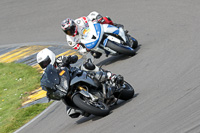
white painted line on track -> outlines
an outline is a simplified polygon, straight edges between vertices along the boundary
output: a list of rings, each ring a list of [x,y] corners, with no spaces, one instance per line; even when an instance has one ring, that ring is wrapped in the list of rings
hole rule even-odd
[[[23,129],[29,125],[34,121],[44,114],[45,113],[59,102],[60,101],[54,101],[50,106],[41,113],[34,118],[23,126],[14,132],[12,133],[17,133],[21,131]]]

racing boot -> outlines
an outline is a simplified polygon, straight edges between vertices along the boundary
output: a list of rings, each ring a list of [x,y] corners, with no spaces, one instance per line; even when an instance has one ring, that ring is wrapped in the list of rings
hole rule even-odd
[[[90,114],[77,109],[72,109],[74,108],[67,107],[67,114],[72,118],[77,118],[81,115],[87,117],[91,116],[90,115]]]
[[[91,54],[94,58],[99,59],[102,55],[102,53],[98,52],[91,51],[90,54],[91,52]]]
[[[73,109],[74,108],[67,107],[67,114],[72,118],[78,118],[83,112],[81,110]]]

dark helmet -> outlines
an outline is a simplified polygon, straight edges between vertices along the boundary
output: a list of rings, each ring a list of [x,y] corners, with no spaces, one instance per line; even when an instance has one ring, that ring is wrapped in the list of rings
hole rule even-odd
[[[78,34],[78,30],[77,32],[78,28],[76,24],[73,19],[69,18],[68,18],[64,20],[63,20],[61,24],[61,27],[62,29],[67,35],[72,36],[76,36]]]

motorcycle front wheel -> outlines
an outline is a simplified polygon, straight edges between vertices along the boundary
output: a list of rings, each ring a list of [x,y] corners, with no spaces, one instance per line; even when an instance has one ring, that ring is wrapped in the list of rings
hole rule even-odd
[[[135,49],[138,47],[138,42],[135,38],[131,37],[131,38],[133,42],[132,48]]]
[[[75,105],[84,111],[91,114],[98,116],[105,116],[109,114],[110,110],[108,106],[102,102],[100,100],[99,102],[97,101],[93,102],[95,101],[91,101],[91,99],[89,99],[86,97],[80,94],[76,94],[73,98],[73,101]]]
[[[125,87],[122,91],[114,93],[114,95],[115,97],[120,99],[123,100],[128,100],[132,98],[133,98],[133,97],[135,93],[134,89],[133,88],[128,82],[124,81],[124,82]]]

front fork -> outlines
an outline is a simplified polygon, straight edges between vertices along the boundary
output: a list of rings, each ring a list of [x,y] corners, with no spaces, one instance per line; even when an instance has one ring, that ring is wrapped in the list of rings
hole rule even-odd
[[[97,101],[98,99],[99,98],[95,96],[88,92],[84,87],[80,86],[78,86],[79,92],[76,92],[80,94],[81,94],[86,97],[89,98],[91,98],[92,101]]]

